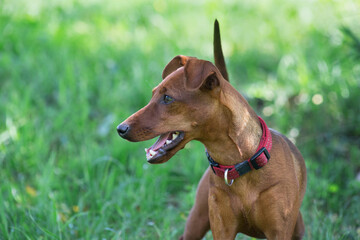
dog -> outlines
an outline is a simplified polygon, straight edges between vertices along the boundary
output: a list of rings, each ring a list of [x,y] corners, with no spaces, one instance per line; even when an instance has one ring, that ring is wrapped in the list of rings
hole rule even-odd
[[[152,164],[159,164],[167,161],[192,140],[200,141],[205,147],[210,166],[205,172],[199,183],[194,205],[187,220],[184,232],[180,239],[202,239],[210,228],[214,239],[234,239],[239,232],[255,238],[279,239],[302,239],[305,229],[300,209],[305,192],[307,179],[304,160],[300,152],[288,138],[274,130],[268,128],[266,124],[253,110],[243,96],[230,85],[221,46],[219,24],[215,20],[214,31],[214,45],[215,65],[208,61],[181,55],[174,57],[165,67],[162,74],[162,82],[152,90],[153,95],[149,103],[117,126],[117,132],[123,138],[134,142],[148,140],[159,136],[158,140],[146,151],[147,161]]]

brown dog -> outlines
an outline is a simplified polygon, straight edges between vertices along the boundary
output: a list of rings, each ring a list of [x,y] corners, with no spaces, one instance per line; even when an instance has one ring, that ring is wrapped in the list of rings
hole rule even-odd
[[[214,239],[234,239],[238,231],[256,238],[279,239],[301,239],[304,233],[304,224],[299,210],[306,188],[306,170],[303,158],[297,148],[284,136],[273,130],[269,130],[263,120],[259,118],[243,97],[229,83],[221,49],[220,36],[216,22],[214,48],[216,67],[210,62],[186,56],[177,56],[168,63],[162,74],[163,81],[153,90],[153,95],[148,105],[131,116],[117,127],[120,136],[131,141],[144,141],[160,136],[154,145],[145,151],[149,163],[162,163],[167,161],[191,140],[198,140],[206,146],[210,167],[204,174],[198,186],[195,204],[187,221],[185,231],[181,239],[201,239],[211,227]]]

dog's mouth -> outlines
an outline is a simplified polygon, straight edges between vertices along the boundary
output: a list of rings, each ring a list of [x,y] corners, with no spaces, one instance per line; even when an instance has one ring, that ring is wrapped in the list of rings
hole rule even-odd
[[[169,154],[167,153],[174,152],[170,150],[172,150],[178,146],[180,142],[184,139],[184,132],[178,131],[174,131],[176,132],[171,132],[165,133],[160,135],[157,141],[150,147],[145,149],[147,161],[150,163],[161,163],[167,161],[171,156],[175,154],[176,153],[172,153],[168,158],[164,157]]]

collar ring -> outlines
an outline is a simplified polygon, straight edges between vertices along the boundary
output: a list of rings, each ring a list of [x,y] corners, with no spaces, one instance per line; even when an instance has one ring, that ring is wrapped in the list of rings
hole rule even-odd
[[[224,177],[225,183],[229,186],[231,186],[233,184],[234,180],[235,179],[231,179],[230,184],[228,181],[228,173],[229,169],[226,169],[224,173]]]

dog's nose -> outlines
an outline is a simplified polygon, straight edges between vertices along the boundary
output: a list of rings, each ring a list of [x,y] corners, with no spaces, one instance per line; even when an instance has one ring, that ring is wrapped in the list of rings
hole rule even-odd
[[[117,131],[120,136],[124,138],[128,132],[129,130],[129,126],[126,124],[119,124],[117,127]]]

